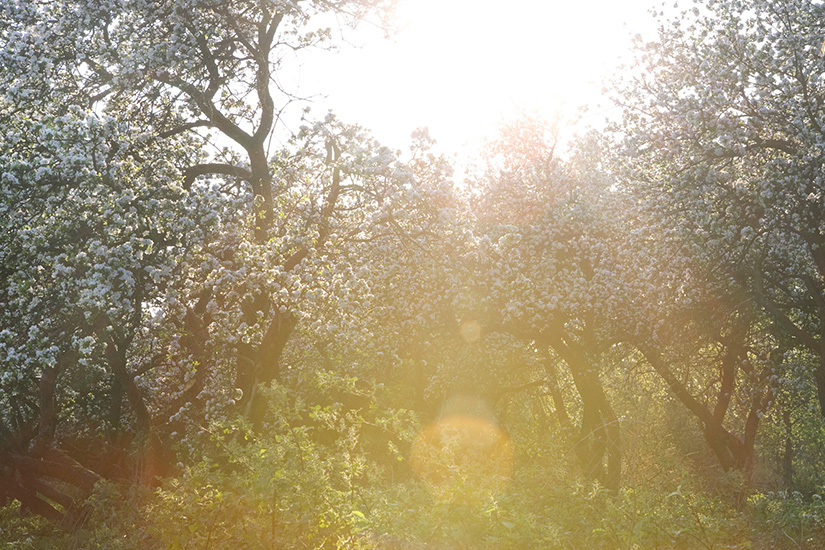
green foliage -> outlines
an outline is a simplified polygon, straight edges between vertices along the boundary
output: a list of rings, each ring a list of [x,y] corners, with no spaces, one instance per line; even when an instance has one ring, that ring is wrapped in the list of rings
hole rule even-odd
[[[378,463],[403,459],[390,443],[396,439],[395,449],[414,433],[414,417],[405,411],[388,411],[379,407],[369,386],[353,378],[342,378],[332,373],[320,372],[312,376],[302,388],[288,388],[276,383],[263,391],[269,403],[267,419],[261,429],[255,431],[243,420],[214,422],[201,432],[203,454],[195,464],[184,469],[182,476],[166,480],[147,509],[154,535],[173,548],[258,548],[303,546],[313,548],[357,547],[371,507],[366,490],[388,476],[388,468]],[[369,432],[388,436],[384,449],[378,452],[364,437]],[[329,399],[333,394],[341,400]]]
[[[0,523],[3,527],[0,531],[0,541],[4,550],[21,549],[34,549],[45,540],[53,539],[60,536],[60,531],[56,526],[47,520],[38,516],[26,515],[22,514],[20,503],[16,501],[0,509]]]
[[[808,497],[797,491],[788,491],[761,493],[756,493],[750,497],[749,504],[754,510],[754,522],[757,529],[771,533],[777,546],[792,544],[797,548],[815,548],[825,536],[825,489],[821,489]]]
[[[92,549],[133,550],[164,548],[147,527],[144,505],[152,499],[151,489],[140,486],[120,485],[101,480],[96,486],[95,490],[85,503],[88,518],[82,528],[72,531],[66,531],[40,517],[21,512],[21,507],[17,502],[0,509],[0,524],[4,527],[0,533],[0,549]]]
[[[542,457],[517,453],[513,475],[508,484],[475,494],[475,499],[458,498],[409,475],[408,454],[396,450],[412,440],[420,427],[410,412],[384,408],[378,387],[325,372],[292,389],[274,383],[267,391],[271,421],[255,431],[243,420],[215,422],[201,432],[201,457],[177,476],[165,479],[157,489],[101,481],[86,504],[90,512],[86,525],[74,532],[65,532],[37,516],[20,517],[17,503],[0,509],[0,548],[109,548],[126,549],[215,548],[292,548],[459,549],[582,548],[612,550],[618,548],[813,548],[825,533],[825,509],[821,492],[807,497],[799,493],[754,493],[738,508],[730,493],[742,487],[740,478],[712,492],[688,473],[687,460],[665,452],[666,465],[635,469],[625,487],[614,496],[596,483],[573,482],[559,443],[542,442]],[[390,446],[381,433],[392,433],[399,441]],[[642,455],[652,451],[630,442]],[[351,406],[353,396],[362,398],[357,407]],[[386,432],[372,430],[376,426],[386,427]]]

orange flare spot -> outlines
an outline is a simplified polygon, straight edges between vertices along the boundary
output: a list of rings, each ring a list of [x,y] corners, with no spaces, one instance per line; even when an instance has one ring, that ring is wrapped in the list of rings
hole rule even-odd
[[[513,462],[513,452],[512,445],[506,435],[491,422],[478,417],[453,415],[425,428],[414,443],[411,458],[411,465],[418,478],[425,483],[436,498],[451,502],[477,502],[501,492],[512,476]]]
[[[471,320],[462,322],[459,328],[459,332],[464,341],[470,343],[474,342],[480,339],[482,328],[480,324],[473,320]]]

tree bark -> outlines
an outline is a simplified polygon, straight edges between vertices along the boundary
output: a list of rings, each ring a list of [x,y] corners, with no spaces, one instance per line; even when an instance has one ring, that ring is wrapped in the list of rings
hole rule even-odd
[[[578,343],[566,343],[560,338],[552,338],[549,344],[568,365],[583,406],[583,415],[578,446],[582,448],[579,452],[585,476],[589,479],[598,480],[612,494],[617,493],[621,485],[623,461],[621,446],[621,432],[618,420],[610,404],[598,375],[598,369],[590,362],[584,349]]]
[[[766,406],[767,396],[763,395],[752,404],[746,423],[744,436],[740,438],[724,427],[725,414],[729,400],[729,396],[720,395],[713,413],[702,403],[692,395],[667,366],[664,358],[652,350],[639,348],[647,361],[663,379],[672,393],[696,418],[702,425],[703,435],[724,471],[738,469],[748,473],[753,464],[753,453],[759,418],[759,412]],[[726,367],[722,367],[721,391],[730,386],[726,381]],[[722,401],[726,402],[723,408],[718,404]]]
[[[281,372],[280,367],[281,357],[291,335],[297,325],[298,319],[289,312],[283,314],[277,311],[253,357],[255,375],[252,381],[252,385],[248,390],[251,395],[245,411],[246,415],[254,424],[258,425],[266,418],[266,404],[257,389],[260,384],[267,384],[280,379]],[[242,388],[246,392],[247,388]]]

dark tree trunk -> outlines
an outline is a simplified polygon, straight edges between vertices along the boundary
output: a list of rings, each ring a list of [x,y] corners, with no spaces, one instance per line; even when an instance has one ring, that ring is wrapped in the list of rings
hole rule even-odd
[[[291,335],[297,325],[297,317],[289,313],[283,314],[276,312],[261,343],[253,355],[253,362],[255,375],[252,380],[252,385],[248,388],[242,388],[245,394],[248,390],[250,397],[245,410],[246,416],[256,425],[260,425],[266,417],[266,403],[258,391],[258,385],[267,384],[280,379],[280,367],[281,357]]]
[[[618,421],[601,384],[597,368],[590,362],[584,349],[577,343],[569,344],[556,337],[550,344],[568,366],[578,393],[582,401],[583,413],[582,422],[577,450],[586,478],[600,481],[612,494],[617,493],[621,485],[623,461],[621,446],[621,432]]]
[[[753,401],[746,422],[744,434],[741,438],[725,428],[725,418],[730,398],[726,393],[733,389],[731,376],[724,359],[721,372],[720,394],[713,412],[691,394],[685,386],[667,366],[663,357],[650,349],[643,349],[642,352],[656,372],[661,376],[673,394],[695,417],[702,425],[704,438],[713,452],[723,470],[728,471],[734,469],[741,470],[748,476],[752,469],[754,457],[754,448],[760,414],[766,408],[771,395],[770,390],[766,390],[759,398]]]
[[[99,476],[56,448],[40,445],[35,448],[30,455],[26,455],[0,450],[0,495],[4,500],[13,499],[19,500],[23,509],[42,516],[66,528],[76,528],[85,520],[87,513],[82,503],[92,492]],[[80,492],[80,496],[70,496],[66,491],[68,485]]]
[[[168,473],[168,467],[164,458],[163,446],[156,431],[146,400],[132,373],[128,370],[126,350],[127,345],[123,343],[117,344],[111,340],[107,346],[107,358],[116,382],[124,391],[127,401],[135,416],[135,423],[137,451],[135,470],[138,480],[143,483],[153,484],[157,477]]]

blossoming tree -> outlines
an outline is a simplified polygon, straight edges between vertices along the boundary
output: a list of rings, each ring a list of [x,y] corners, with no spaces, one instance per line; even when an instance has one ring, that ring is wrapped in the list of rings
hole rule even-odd
[[[823,108],[822,5],[810,1],[748,2],[733,0],[707,2],[706,9],[696,8],[683,19],[661,22],[658,39],[641,46],[637,76],[627,82],[618,100],[625,106],[623,127],[629,154],[627,179],[639,197],[690,243],[696,256],[730,285],[744,289],[770,320],[770,331],[783,346],[803,350],[815,358],[809,369],[817,387],[822,411],[825,415],[825,308],[825,228],[823,154]]]
[[[414,190],[415,178],[387,149],[382,149],[359,130],[332,119],[308,124],[286,147],[272,147],[282,109],[294,98],[277,84],[282,52],[329,44],[329,32],[315,23],[317,16],[334,13],[352,23],[384,9],[375,2],[195,2],[7,2],[2,4],[2,98],[3,274],[2,293],[3,475],[8,481],[25,474],[37,482],[14,489],[25,506],[54,518],[62,514],[41,497],[59,503],[70,520],[75,503],[48,483],[56,475],[90,490],[97,473],[119,462],[102,453],[71,458],[63,451],[69,437],[99,438],[118,453],[139,448],[141,477],[150,478],[169,464],[167,439],[237,406],[255,418],[265,410],[254,388],[281,375],[281,356],[299,321],[351,315],[366,291],[356,252],[372,240],[400,234],[390,225],[399,200]]]

